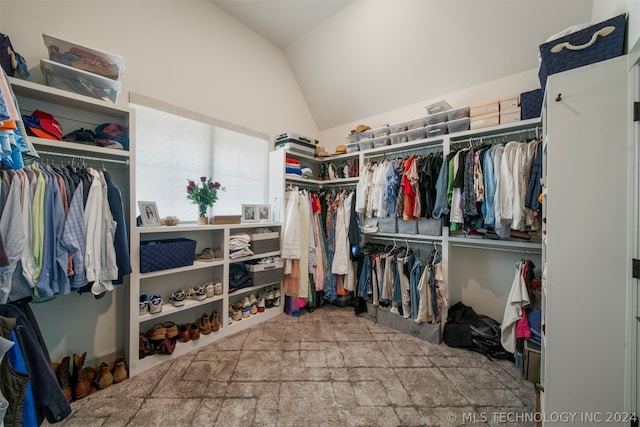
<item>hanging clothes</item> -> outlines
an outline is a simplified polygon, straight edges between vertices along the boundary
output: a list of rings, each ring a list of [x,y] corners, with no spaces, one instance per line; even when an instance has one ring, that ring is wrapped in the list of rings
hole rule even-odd
[[[511,353],[515,353],[516,347],[516,325],[524,313],[524,307],[530,303],[528,292],[523,275],[524,262],[519,262],[515,264],[515,274],[504,312],[501,328],[501,343],[504,348]]]

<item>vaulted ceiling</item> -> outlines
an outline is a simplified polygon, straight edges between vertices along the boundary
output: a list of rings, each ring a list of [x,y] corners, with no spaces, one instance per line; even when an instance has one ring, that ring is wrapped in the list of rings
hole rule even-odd
[[[591,22],[593,0],[269,0],[209,0],[214,4],[272,42],[283,50],[319,129],[323,130],[366,117],[399,108],[499,78],[536,68],[538,46],[551,36],[570,26]]]

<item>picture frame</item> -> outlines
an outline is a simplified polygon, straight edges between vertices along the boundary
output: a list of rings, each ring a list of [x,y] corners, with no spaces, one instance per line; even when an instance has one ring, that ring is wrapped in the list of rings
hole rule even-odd
[[[138,201],[138,206],[143,227],[161,226],[161,225],[156,203],[157,202],[151,201]]]
[[[259,222],[257,208],[256,210],[257,205],[242,204],[242,222],[245,223],[250,223]]]
[[[261,222],[271,222],[271,205],[257,205],[256,208],[258,221]]]

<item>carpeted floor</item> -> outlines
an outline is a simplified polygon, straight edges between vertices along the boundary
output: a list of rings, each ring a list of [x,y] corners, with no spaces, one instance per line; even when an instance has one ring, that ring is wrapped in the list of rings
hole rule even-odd
[[[98,426],[384,426],[536,425],[528,421],[536,412],[536,396],[533,384],[524,380],[512,362],[490,360],[480,354],[433,344],[379,325],[367,319],[355,316],[352,308],[342,308],[326,305],[312,313],[305,311],[299,318],[283,315],[180,357],[72,403],[73,413],[63,422],[54,425],[91,427]]]

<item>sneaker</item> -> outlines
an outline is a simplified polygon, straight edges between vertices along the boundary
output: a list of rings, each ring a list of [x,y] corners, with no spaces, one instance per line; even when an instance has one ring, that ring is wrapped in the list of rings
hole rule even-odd
[[[250,317],[250,306],[248,307],[243,307],[242,312],[242,318],[246,318]]]
[[[194,299],[200,301],[205,299],[206,298],[206,294],[205,287],[201,285],[197,286],[195,286],[190,288],[189,292],[189,296]]]
[[[162,311],[163,300],[161,296],[156,294],[153,294],[149,299],[149,313],[154,314],[158,313]]]
[[[205,292],[206,298],[211,298],[215,295],[214,290],[214,284],[211,282],[207,282],[205,286]]]
[[[250,314],[253,315],[254,315],[258,313],[257,304],[254,302],[250,307]]]
[[[242,309],[233,308],[231,316],[232,316],[232,320],[237,321],[241,320],[243,316],[242,315]]]
[[[215,283],[214,284],[214,295],[222,295],[223,293],[223,285],[221,282],[217,282]]]
[[[251,304],[249,297],[245,297],[242,302],[242,308],[250,308]]]
[[[171,304],[175,307],[183,306],[185,303],[186,299],[186,295],[183,289],[179,288],[172,292],[170,299]]]
[[[276,307],[280,306],[281,300],[281,299],[279,296],[278,298],[274,298],[273,301],[273,306]]]
[[[274,287],[273,289],[272,287],[274,299],[279,299],[281,297],[280,288],[276,287]]]
[[[149,310],[149,299],[148,295],[144,293],[140,295],[139,308],[139,315],[141,316],[147,314]]]
[[[260,313],[264,312],[266,307],[266,303],[264,298],[261,298],[257,305],[257,309],[258,313]]]
[[[249,297],[249,302],[251,305],[256,304],[257,304],[257,299],[255,294],[250,294]]]

